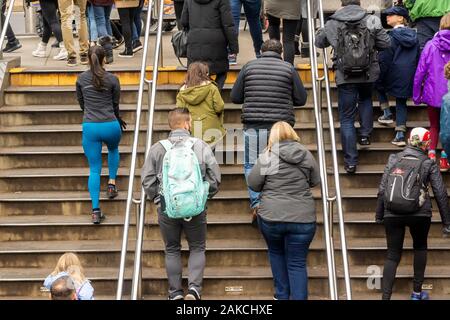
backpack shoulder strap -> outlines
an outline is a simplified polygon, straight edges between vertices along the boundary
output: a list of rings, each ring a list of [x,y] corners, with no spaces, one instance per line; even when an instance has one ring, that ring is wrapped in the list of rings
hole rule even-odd
[[[164,148],[166,151],[167,153],[173,146],[173,144],[167,139],[165,140],[161,140],[160,143]]]
[[[198,139],[192,137],[188,137],[190,138],[186,139],[185,144],[189,149],[192,149],[194,145],[197,141]]]

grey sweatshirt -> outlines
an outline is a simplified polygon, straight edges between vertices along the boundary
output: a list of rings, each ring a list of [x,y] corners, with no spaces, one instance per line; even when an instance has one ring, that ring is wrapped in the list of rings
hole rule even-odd
[[[107,122],[116,120],[120,115],[119,111],[120,91],[121,90],[118,78],[114,75],[108,72],[105,73],[104,82],[104,88],[101,90],[96,90],[92,84],[92,72],[89,70],[79,74],[76,85],[77,98],[81,108],[84,112],[83,122]]]
[[[284,141],[279,144],[274,145],[271,152],[266,151],[258,159],[249,176],[248,181],[249,187],[256,192],[262,192],[260,205],[258,213],[264,220],[275,222],[308,223],[316,222],[316,216],[315,203],[310,189],[320,183],[320,178],[318,165],[311,153],[302,145],[295,141]]]
[[[143,187],[149,200],[159,203],[160,201],[160,183],[162,176],[162,169],[163,159],[166,151],[162,144],[158,142],[151,147],[151,148],[142,170],[142,174],[141,178]],[[203,178],[203,180],[208,182],[210,186],[209,193],[209,198],[211,198],[218,192],[221,181],[221,175],[219,166],[210,147],[203,141],[198,138],[195,144],[194,143],[193,149],[198,158]],[[177,129],[171,132],[168,139],[173,143],[179,140],[187,139],[191,134],[187,131],[182,129]]]

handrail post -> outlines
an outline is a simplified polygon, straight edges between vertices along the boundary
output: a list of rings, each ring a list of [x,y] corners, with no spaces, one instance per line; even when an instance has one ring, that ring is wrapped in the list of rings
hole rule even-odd
[[[312,76],[312,86],[314,101],[314,109],[316,124],[316,129],[318,153],[320,171],[321,181],[322,204],[323,208],[323,218],[328,270],[328,277],[330,296],[331,300],[337,300],[336,291],[336,284],[334,281],[333,270],[332,249],[330,231],[328,208],[328,204],[327,175],[326,161],[324,157],[324,144],[320,112],[318,102],[319,102],[318,91],[322,89],[317,86],[318,73],[316,57],[316,50],[313,44],[315,26],[314,25],[313,11],[312,9],[311,0],[307,0],[308,22],[308,29],[310,41],[311,42],[310,49],[311,68]]]
[[[122,297],[124,277],[125,273],[125,268],[130,220],[130,213],[133,197],[133,188],[135,175],[137,156],[139,136],[140,122],[142,110],[142,101],[144,90],[144,81],[146,74],[146,64],[150,31],[151,17],[151,10],[147,10],[147,16],[145,34],[144,45],[140,75],[140,79],[137,104],[134,136],[130,169],[127,200],[126,206],[124,226],[123,239],[122,243],[120,263],[116,299],[121,301]],[[149,0],[149,8],[152,8],[155,0]]]
[[[5,17],[5,21],[1,21],[1,17],[0,20],[0,26],[2,26],[1,32],[0,35],[0,60],[3,59],[3,45],[10,19],[14,5],[15,0],[10,0],[10,3],[7,11]],[[6,0],[0,0],[0,11],[4,2],[6,7],[6,4],[7,6]]]
[[[340,184],[338,160],[337,154],[335,133],[334,128],[334,119],[332,107],[329,76],[328,71],[328,55],[326,49],[323,49],[324,64],[323,62],[325,86],[327,97],[327,103],[328,115],[330,126],[331,150],[332,155],[333,171],[335,186],[335,192],[338,215],[340,232],[341,251],[342,255],[344,273],[346,296],[347,300],[352,300],[351,286],[346,239],[345,230],[345,222],[344,218]],[[323,29],[325,25],[324,13],[322,0],[318,0],[319,4],[319,15],[320,25]],[[313,38],[310,38],[311,46],[314,46]]]
[[[159,5],[160,3],[158,15],[159,16],[158,23],[153,67],[152,80],[148,82],[144,77],[143,81],[148,85],[148,121],[147,136],[145,154],[145,158],[147,158],[152,144],[154,111],[156,102],[157,82],[158,77],[159,55],[162,44],[162,24],[164,0],[160,0]],[[137,299],[139,283],[140,283],[139,276],[142,270],[141,266],[142,250],[144,228],[146,205],[146,197],[144,189],[141,187],[141,197],[140,216],[139,229],[136,241],[135,260],[133,275],[131,298],[133,300]]]

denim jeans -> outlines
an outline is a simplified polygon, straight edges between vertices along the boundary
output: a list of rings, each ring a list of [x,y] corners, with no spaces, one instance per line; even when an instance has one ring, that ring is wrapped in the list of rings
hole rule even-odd
[[[373,83],[367,83],[365,84],[344,84],[338,86],[338,105],[341,128],[341,142],[344,154],[344,161],[346,165],[358,165],[357,134],[354,124],[357,111],[359,111],[360,125],[359,136],[364,137],[370,137],[373,130],[373,112],[372,93]]]
[[[260,54],[262,43],[263,45],[262,29],[260,20],[261,0],[230,0],[231,9],[234,21],[235,26],[236,34],[239,35],[239,31],[241,11],[242,6],[244,7],[244,11],[247,19],[251,35],[253,42],[254,50],[257,55]]]
[[[243,131],[244,137],[244,173],[246,181],[257,159],[259,154],[266,148],[270,131],[265,129],[247,129]],[[252,191],[249,187],[248,189],[250,200],[250,207],[253,208],[259,206],[260,198],[260,193]]]
[[[141,13],[143,8],[141,5],[139,8],[138,6],[134,19],[134,23],[132,27],[132,40],[135,41],[140,39],[140,38],[142,27]]]
[[[262,233],[267,243],[270,263],[274,280],[275,290],[275,298],[279,300],[307,300],[308,296],[307,255],[316,230],[316,223],[299,223],[267,222],[258,216],[258,222]]]
[[[395,130],[397,131],[401,131],[406,132],[407,112],[407,99],[405,98],[396,98],[396,126]],[[383,92],[379,92],[379,99],[380,103],[387,103],[389,102],[387,94]]]
[[[87,20],[89,36],[89,40],[92,41],[97,41],[98,39],[98,33],[94,10],[93,5],[88,5],[87,10]]]
[[[93,11],[94,13],[97,30],[98,36],[100,38],[106,36],[112,36],[112,31],[110,19],[111,9],[112,11],[112,6],[98,6],[92,5]]]

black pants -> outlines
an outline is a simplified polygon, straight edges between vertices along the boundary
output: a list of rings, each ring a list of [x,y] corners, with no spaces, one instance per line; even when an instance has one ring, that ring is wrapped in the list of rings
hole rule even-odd
[[[118,11],[122,28],[122,32],[125,42],[125,46],[127,50],[127,51],[132,50],[132,25],[134,22],[135,15],[136,15],[138,11],[138,7],[133,7],[135,8],[119,8]]]
[[[298,22],[296,31],[296,35],[298,38],[299,40],[300,33],[302,36],[302,42],[305,43],[309,43],[308,23],[308,22],[306,18],[300,18],[300,19]],[[299,42],[301,41],[296,41]]]
[[[114,38],[119,41],[122,40],[123,37],[120,31],[115,22],[111,21],[111,27]]]
[[[53,32],[58,42],[63,42],[61,27],[57,13],[58,5],[57,0],[41,0],[39,1],[42,12],[43,20],[43,32],[42,43],[48,43],[50,38]]]
[[[174,6],[176,18],[177,26],[178,30],[182,30],[181,22],[181,18],[184,5],[184,2],[174,1]]]
[[[386,233],[388,250],[383,273],[383,289],[382,300],[389,300],[391,297],[397,268],[401,258],[403,247],[406,226],[408,226],[413,239],[414,257],[414,269],[413,292],[421,292],[422,288],[427,260],[427,240],[431,222],[431,217],[422,217],[407,216],[401,217],[384,218],[384,222]]]
[[[8,24],[6,34],[8,43],[11,43],[16,41],[16,38],[14,33],[12,29],[10,24]],[[5,20],[6,20],[5,14],[7,1],[5,0],[4,0],[1,9],[1,22],[3,26]]]
[[[227,77],[227,72],[223,72],[225,73],[220,73],[216,75],[216,77],[215,81],[218,87],[219,91],[222,91],[223,88]]]
[[[284,60],[294,65],[295,51],[295,36],[298,24],[298,20],[289,20],[283,19],[283,41],[282,39],[284,55]],[[269,35],[270,39],[275,39],[280,40],[281,36],[280,35],[280,27],[281,21],[279,18],[268,15],[269,25]]]
[[[417,35],[418,37],[421,52],[423,50],[427,42],[433,38],[435,34],[439,31],[441,18],[437,17],[430,17],[426,18],[421,18],[416,20]]]

